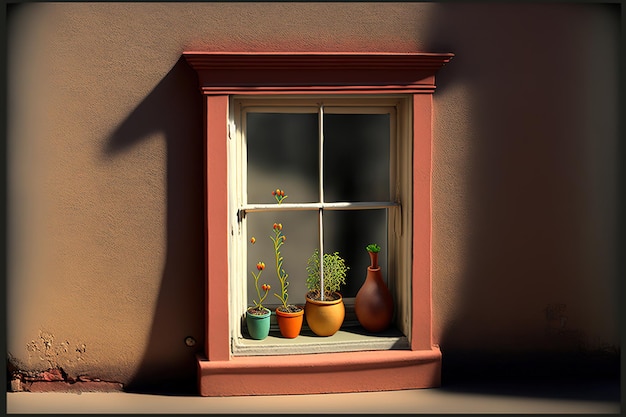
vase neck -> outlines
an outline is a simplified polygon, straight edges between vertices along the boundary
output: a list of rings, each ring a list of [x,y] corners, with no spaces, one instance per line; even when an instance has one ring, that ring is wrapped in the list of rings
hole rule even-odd
[[[368,252],[370,257],[371,265],[370,264],[369,268],[375,269],[379,268],[378,261],[378,253],[376,252]]]

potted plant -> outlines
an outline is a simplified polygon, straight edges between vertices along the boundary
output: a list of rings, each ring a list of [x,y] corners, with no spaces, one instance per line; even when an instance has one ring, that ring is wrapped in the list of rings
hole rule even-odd
[[[274,293],[274,295],[281,301],[281,305],[275,309],[277,322],[282,336],[288,338],[296,338],[299,334],[303,323],[304,309],[300,307],[288,303],[288,275],[283,268],[283,258],[280,251],[281,246],[285,243],[286,237],[283,233],[283,227],[281,223],[274,223],[272,229],[274,234],[269,236],[273,243],[273,247],[275,256],[275,268],[278,280],[280,284],[280,294]],[[279,205],[281,202],[288,197],[283,190],[277,189],[271,192]],[[254,236],[250,242],[255,243]]]
[[[375,243],[366,246],[366,250],[370,257],[370,266],[367,267],[367,273],[365,281],[357,293],[355,300],[355,314],[360,324],[367,330],[373,332],[379,332],[388,328],[392,320],[394,309],[394,305],[393,298],[383,279],[381,269],[378,263],[378,255],[380,251],[380,246]]]
[[[322,268],[320,268],[320,259],[319,250],[317,248],[308,260],[306,268],[308,275],[306,283],[308,290],[306,295],[305,314],[308,324],[312,331],[319,336],[330,336],[336,333],[342,325],[345,315],[345,308],[342,297],[339,292],[341,285],[345,285],[346,272],[349,268],[338,252],[323,255]]]
[[[276,316],[280,331],[282,336],[288,338],[294,338],[299,335],[303,321],[304,309],[298,306],[288,304],[288,293],[287,289],[289,285],[288,279],[288,275],[283,268],[283,258],[280,251],[280,247],[285,243],[286,238],[282,231],[282,224],[276,222],[273,226],[274,236],[270,236],[274,246],[276,272],[280,284],[281,294],[273,293],[281,301],[282,305],[276,308]]]
[[[246,322],[249,334],[254,339],[260,340],[264,339],[268,336],[270,327],[270,318],[271,314],[270,310],[263,306],[262,304],[271,288],[269,284],[264,284],[260,287],[264,292],[262,296],[259,287],[259,279],[265,267],[264,262],[258,262],[256,266],[257,270],[257,273],[251,272],[255,283],[255,287],[259,301],[253,300],[254,306],[249,307],[246,312]]]

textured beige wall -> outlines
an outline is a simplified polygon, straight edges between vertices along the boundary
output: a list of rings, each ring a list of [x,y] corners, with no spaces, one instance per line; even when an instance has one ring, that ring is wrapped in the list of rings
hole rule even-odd
[[[598,349],[617,345],[617,62],[620,10],[610,6],[327,3],[35,4],[10,8],[8,14],[8,304],[8,350],[14,364],[29,370],[61,365],[70,375],[85,374],[126,383],[166,378],[182,385],[195,383],[194,353],[202,343],[202,113],[193,72],[179,59],[184,50],[265,51],[420,51],[453,52],[458,56],[439,74],[435,103],[433,261],[435,336],[444,349],[532,350],[536,351]],[[199,345],[189,348],[183,343],[186,336],[196,337]],[[554,312],[554,320],[547,320],[546,309]]]

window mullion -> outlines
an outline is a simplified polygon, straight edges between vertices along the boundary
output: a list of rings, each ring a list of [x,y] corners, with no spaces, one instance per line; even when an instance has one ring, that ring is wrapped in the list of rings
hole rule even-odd
[[[323,214],[324,194],[324,109],[323,104],[320,104],[319,109],[319,150],[318,154],[319,162],[319,201],[321,205],[318,212],[319,216],[318,224],[319,230],[319,251],[320,269],[319,267],[320,275],[320,300],[324,301],[324,278],[323,261],[324,257],[323,234]]]
[[[323,176],[324,168],[324,107],[322,103],[319,108],[319,197],[320,203],[324,204],[324,174]]]

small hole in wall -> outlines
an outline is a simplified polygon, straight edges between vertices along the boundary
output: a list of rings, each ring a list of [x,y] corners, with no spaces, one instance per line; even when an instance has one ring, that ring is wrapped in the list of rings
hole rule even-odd
[[[196,345],[196,340],[192,337],[186,337],[185,339],[185,343],[188,347],[192,347]]]

